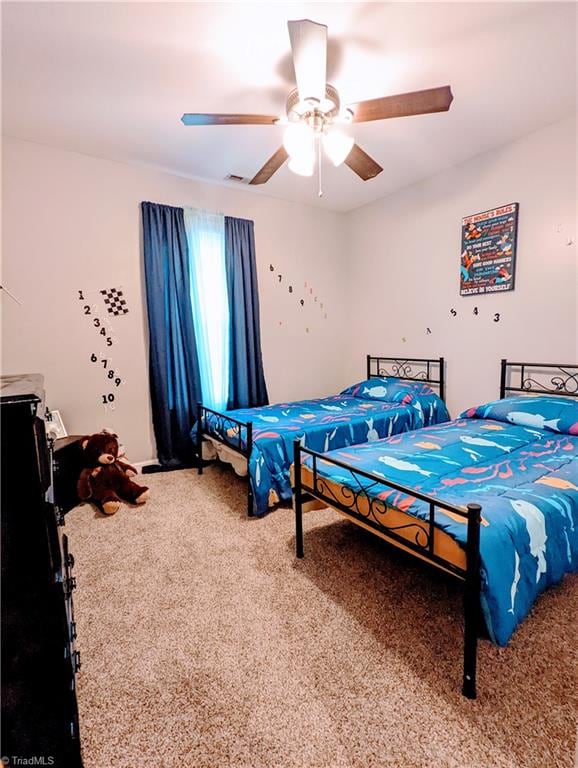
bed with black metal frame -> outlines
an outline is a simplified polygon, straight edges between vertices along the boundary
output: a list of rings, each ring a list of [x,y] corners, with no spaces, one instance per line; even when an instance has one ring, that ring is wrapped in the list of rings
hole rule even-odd
[[[303,526],[303,507],[310,502],[321,502],[339,512],[352,522],[370,530],[391,544],[400,548],[457,578],[464,584],[464,636],[462,693],[468,698],[476,699],[477,644],[481,618],[480,599],[480,527],[482,506],[476,503],[467,503],[467,510],[403,486],[301,446],[297,439],[294,443],[293,491],[296,531],[296,556],[301,559],[304,555]],[[578,365],[513,362],[501,359],[500,399],[511,393],[535,393],[578,397]],[[459,567],[435,553],[436,509],[458,516],[467,523],[467,538],[464,567]],[[415,523],[386,526],[382,518],[385,511],[393,510],[377,497],[380,492],[392,490],[409,495],[429,504],[429,520],[415,518]],[[351,479],[351,487],[342,486],[341,498],[337,498],[332,484],[318,472],[317,461],[333,465],[347,471]],[[415,527],[415,535],[412,541],[400,532]],[[305,467],[309,479],[303,479]],[[547,382],[539,379],[550,378]]]
[[[204,436],[217,441],[233,452],[243,457],[249,463],[253,447],[253,421],[243,422],[225,413],[206,407],[200,401],[197,405],[196,434],[196,457],[199,476],[203,473],[202,445]],[[414,381],[426,383],[437,389],[441,400],[445,402],[445,362],[443,357],[435,358],[417,358],[389,357],[366,355],[367,379],[390,376],[405,381]],[[247,515],[253,517],[253,492],[250,481],[247,481]],[[211,414],[214,420],[211,426],[207,425],[207,414]]]

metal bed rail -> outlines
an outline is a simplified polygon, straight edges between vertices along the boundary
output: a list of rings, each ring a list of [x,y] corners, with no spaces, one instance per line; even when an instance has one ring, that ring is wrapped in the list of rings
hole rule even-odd
[[[196,451],[198,463],[198,474],[202,476],[203,470],[202,445],[204,434],[243,456],[249,461],[253,446],[253,422],[243,422],[224,413],[209,408],[197,402],[197,412]],[[248,516],[254,516],[253,495],[253,489],[249,476],[248,483],[247,512]],[[208,413],[214,417],[213,423],[209,424],[207,418]]]

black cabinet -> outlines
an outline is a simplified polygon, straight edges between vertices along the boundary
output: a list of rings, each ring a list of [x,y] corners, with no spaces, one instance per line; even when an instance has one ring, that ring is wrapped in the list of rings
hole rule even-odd
[[[60,512],[64,514],[82,502],[77,496],[77,483],[81,472],[85,465],[84,451],[82,450],[81,443],[83,436],[75,435],[55,440],[53,445],[54,463],[54,493]]]
[[[76,695],[76,675],[80,662],[76,644],[76,626],[74,621],[73,592],[75,585],[73,570],[74,561],[60,523],[64,520],[53,500],[52,447],[46,438],[43,418],[44,406],[42,376],[1,377],[0,401],[2,429],[1,454],[2,485],[1,498],[2,641],[1,660],[2,686],[2,734],[1,755],[10,758],[10,765],[26,759],[27,764],[52,765],[58,768],[82,767]]]

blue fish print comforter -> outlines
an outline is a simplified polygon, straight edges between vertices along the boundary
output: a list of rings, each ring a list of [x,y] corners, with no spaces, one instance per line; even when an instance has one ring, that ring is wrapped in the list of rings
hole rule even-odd
[[[253,448],[249,462],[248,472],[254,495],[255,515],[264,515],[269,507],[281,500],[291,500],[290,468],[293,462],[293,441],[299,437],[305,446],[320,452],[375,440],[391,435],[448,420],[449,416],[445,404],[431,388],[423,383],[402,381],[392,377],[369,379],[346,389],[341,394],[324,398],[272,405],[256,408],[231,410],[225,413],[243,423],[253,422]],[[206,431],[216,437],[224,437],[219,432],[225,430],[230,441],[235,436],[230,423],[222,422],[209,413],[206,420]],[[241,438],[245,440],[245,431],[241,429]]]
[[[477,501],[483,507],[480,536],[482,607],[490,636],[496,644],[505,645],[520,622],[526,617],[538,595],[544,590],[578,568],[578,403],[563,397],[513,397],[468,410],[455,421],[361,446],[330,452],[327,456],[458,506]],[[368,494],[377,495],[391,506],[424,520],[428,519],[428,505],[410,496],[376,489]],[[465,548],[467,526],[436,509],[436,524]],[[348,471],[320,462],[318,472],[343,485],[352,484]]]

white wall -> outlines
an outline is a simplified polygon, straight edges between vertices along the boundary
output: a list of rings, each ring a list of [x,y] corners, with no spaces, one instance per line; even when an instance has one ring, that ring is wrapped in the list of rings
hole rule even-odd
[[[162,173],[13,140],[4,142],[3,283],[21,300],[21,307],[3,294],[3,373],[44,372],[49,406],[60,409],[70,433],[86,433],[108,425],[119,431],[133,462],[155,457],[149,405],[146,316],[142,267],[139,203],[143,200],[199,207],[254,219],[260,287],[262,339],[266,376],[272,401],[323,395],[362,378],[365,353],[426,357],[444,355],[448,362],[448,400],[452,415],[465,407],[496,397],[500,357],[569,362],[578,359],[576,246],[566,246],[567,238],[576,238],[576,122],[563,121],[474,159],[345,216],[228,187],[199,183]],[[459,297],[460,225],[462,216],[514,201],[520,202],[516,283],[514,292],[477,297]],[[78,299],[77,290],[93,291],[89,304],[99,304],[98,289],[122,285],[130,306],[129,315],[111,320],[118,343],[108,352],[126,382],[114,411],[105,411],[100,400],[110,389],[102,371],[88,361],[91,352],[105,349]]]
[[[467,407],[498,397],[499,361],[502,357],[540,362],[572,362],[577,360],[577,284],[576,245],[566,246],[567,238],[576,239],[576,121],[568,120],[538,131],[506,146],[484,154],[386,198],[347,214],[348,241],[347,282],[351,303],[349,355],[342,382],[355,378],[358,355],[369,347],[373,354],[402,355],[418,357],[445,356],[447,360],[448,404],[452,415]],[[460,237],[461,217],[512,202],[520,202],[515,291],[476,297],[459,297]],[[500,313],[500,322],[493,322],[495,312]],[[449,312],[453,307],[458,313],[455,319]],[[472,314],[476,305],[480,314]]]
[[[116,163],[15,140],[3,142],[3,283],[23,303],[19,306],[3,293],[3,373],[44,372],[49,407],[59,409],[70,433],[87,433],[108,425],[118,431],[133,462],[155,457],[149,402],[146,315],[144,295],[139,203],[144,200],[203,208],[254,220],[261,305],[261,328],[266,379],[272,401],[332,393],[341,378],[342,352],[334,344],[341,336],[343,317],[343,220],[338,214],[226,187],[203,184],[151,170]],[[127,316],[111,319],[117,343],[107,350],[89,318],[83,314],[77,291],[82,288],[103,319],[98,290],[123,285],[130,311]],[[101,404],[102,394],[112,391],[102,369],[88,360],[91,353],[107,351],[127,384],[117,392],[115,411],[106,411]],[[358,360],[357,375],[364,361]]]

